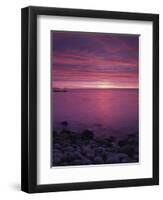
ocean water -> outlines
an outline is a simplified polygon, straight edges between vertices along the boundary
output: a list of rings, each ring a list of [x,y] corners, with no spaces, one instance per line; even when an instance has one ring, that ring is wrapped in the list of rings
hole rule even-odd
[[[65,121],[69,124],[67,128],[78,133],[80,133],[86,129],[92,130],[97,137],[114,136],[125,136],[125,135],[138,133],[139,109],[139,103],[138,89],[72,89],[65,92],[52,92],[52,119],[53,129],[58,131],[62,129],[61,122]]]

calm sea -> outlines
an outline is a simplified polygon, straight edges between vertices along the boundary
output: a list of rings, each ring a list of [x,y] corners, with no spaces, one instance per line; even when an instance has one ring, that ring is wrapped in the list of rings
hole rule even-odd
[[[74,89],[66,92],[53,92],[52,97],[52,111],[53,129],[58,130],[62,128],[61,122],[66,121],[68,122],[68,127],[69,129],[77,132],[81,132],[86,129],[92,130],[96,135],[100,137],[112,135],[116,136],[129,134],[138,132],[138,89]]]

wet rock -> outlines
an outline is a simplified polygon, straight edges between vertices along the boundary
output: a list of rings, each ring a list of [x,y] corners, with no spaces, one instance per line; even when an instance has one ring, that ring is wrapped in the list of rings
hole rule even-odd
[[[105,148],[101,147],[97,147],[95,150],[95,153],[98,154],[102,154],[106,151]]]
[[[124,158],[121,160],[121,163],[129,163],[130,161],[130,159]]]
[[[104,163],[104,161],[102,157],[98,156],[97,155],[94,159],[94,163],[96,164],[100,164]]]
[[[83,154],[87,154],[87,153],[92,151],[91,147],[88,145],[83,145],[81,148],[81,150]]]
[[[128,140],[123,140],[125,139],[121,140],[118,142],[118,144],[121,148],[122,147],[128,144],[127,141]]]
[[[55,149],[57,148],[53,149],[53,155],[57,154],[61,154],[63,152],[59,149]]]
[[[74,153],[70,152],[66,152],[63,154],[63,158],[62,158],[64,162],[68,162],[67,163],[73,160],[74,158],[75,160],[75,156]]]
[[[99,138],[95,137],[93,132],[89,130],[86,130],[81,133],[76,133],[71,131],[66,128],[63,128],[61,132],[53,131],[53,165],[56,166],[77,165],[98,164],[106,163],[108,164],[119,163],[138,162],[139,154],[138,155],[139,150],[138,145],[138,135],[132,134],[124,137],[118,141],[115,137],[112,136],[108,138]],[[62,126],[67,128],[68,124],[66,121],[62,121]]]
[[[58,152],[54,154],[53,159],[53,165],[57,165],[61,163],[63,155],[61,155],[63,154]]]
[[[138,139],[137,136],[136,138],[134,134],[131,138],[131,135],[128,139],[128,144],[132,145],[136,145],[134,146],[138,145]]]
[[[65,152],[74,152],[76,150],[71,146],[66,146],[64,149]]]
[[[120,147],[117,143],[113,142],[111,147],[116,149],[117,150],[121,149],[120,148]]]
[[[137,134],[136,134],[130,133],[132,134],[128,134],[127,137],[130,138],[136,138],[137,136]]]
[[[119,151],[119,149],[117,148],[112,147],[108,147],[107,150],[110,152],[114,153],[118,153]]]
[[[92,160],[95,156],[95,154],[92,150],[92,152],[87,152],[85,156],[90,159]]]
[[[78,138],[79,140],[79,135],[78,134],[74,132],[71,132],[67,134],[67,139],[72,140],[70,141],[74,144],[77,143]]]
[[[81,137],[82,140],[93,140],[94,139],[94,135],[92,131],[88,130],[86,130],[82,132]]]
[[[75,159],[82,159],[83,157],[82,153],[79,151],[75,151],[74,154]]]
[[[111,141],[111,143],[116,141],[116,137],[112,136],[110,136],[108,140],[110,143]]]
[[[52,136],[53,134],[53,138],[58,134],[57,131],[53,131]]]
[[[59,164],[61,165],[59,166],[67,166],[71,164],[68,162],[63,162]]]
[[[66,121],[65,121],[61,122],[61,123],[63,131],[67,130],[68,126],[68,122]]]
[[[117,154],[111,154],[113,155],[108,155],[105,162],[109,164],[120,163],[120,159],[118,155],[117,157]]]
[[[73,165],[81,165],[81,160],[77,159],[75,160],[74,160],[70,163]]]
[[[53,143],[57,143],[58,142],[59,144],[60,140],[60,136],[58,132],[54,131],[53,132],[53,136],[52,134],[53,139]]]
[[[82,163],[83,165],[92,164],[92,161],[91,160],[87,158],[83,158],[82,161]]]
[[[80,146],[75,143],[72,143],[71,147],[72,146],[75,150]]]
[[[66,141],[65,140],[69,139],[69,137],[70,131],[68,130],[62,130],[57,136],[57,140],[56,142],[54,137],[54,142],[58,143],[58,142],[62,143]]]
[[[133,159],[136,163],[137,162],[139,161],[139,157],[138,154],[134,154],[136,155],[133,155]]]
[[[93,149],[97,148],[98,146],[98,145],[95,141],[91,141],[90,144],[90,148]]]
[[[108,147],[112,147],[115,142],[116,142],[116,138],[114,136],[110,136],[110,137],[105,139],[106,143],[107,148]]]
[[[53,149],[61,149],[61,145],[57,143],[55,143],[53,147],[55,148]]]
[[[66,139],[71,133],[69,130],[62,130],[60,133],[60,137],[61,139],[64,135]]]
[[[71,144],[71,140],[67,139],[66,139],[62,141],[62,145],[64,149],[66,146],[70,146]]]
[[[129,162],[129,158],[127,154],[122,153],[118,153],[117,155],[121,163],[122,162]]]
[[[131,157],[135,154],[135,147],[132,145],[128,144],[124,146],[123,145],[120,149],[120,152],[127,154],[130,158]]]
[[[66,121],[62,121],[61,124],[63,127],[67,127],[68,126],[68,122]]]

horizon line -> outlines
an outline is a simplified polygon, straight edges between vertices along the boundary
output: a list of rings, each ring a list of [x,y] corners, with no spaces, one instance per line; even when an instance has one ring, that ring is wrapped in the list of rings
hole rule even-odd
[[[62,89],[60,90],[65,89],[139,89],[139,87],[100,87],[102,88],[98,87],[76,87],[72,88],[64,87],[52,87],[52,89]]]

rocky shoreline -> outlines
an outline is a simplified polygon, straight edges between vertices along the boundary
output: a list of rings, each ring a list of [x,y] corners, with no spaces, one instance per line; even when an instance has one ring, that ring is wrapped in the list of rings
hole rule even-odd
[[[106,164],[127,163],[133,163],[139,161],[138,135],[137,133],[129,134],[122,138],[111,136],[103,138],[97,138],[92,131],[88,130],[84,130],[83,132],[79,133],[74,132],[66,128],[67,125],[65,121],[63,129],[59,132],[53,130],[52,153],[52,166],[61,166],[84,165]]]

